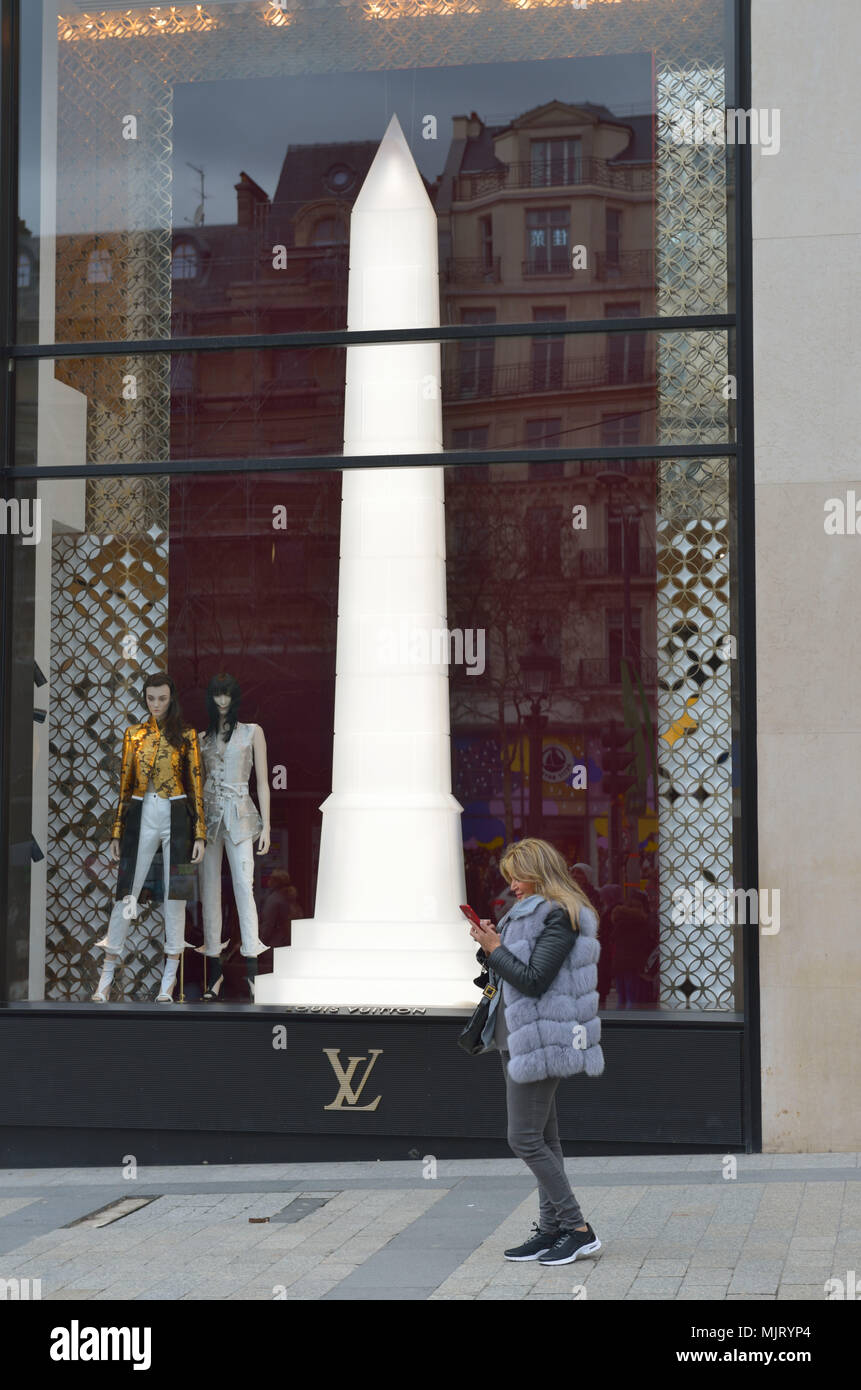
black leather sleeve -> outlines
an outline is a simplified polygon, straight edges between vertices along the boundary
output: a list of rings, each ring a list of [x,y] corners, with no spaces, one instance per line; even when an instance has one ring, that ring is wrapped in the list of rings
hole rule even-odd
[[[529,962],[523,963],[504,946],[500,946],[490,954],[488,967],[493,974],[511,984],[523,994],[532,997],[539,997],[552,982],[575,943],[578,934],[572,927],[568,915],[562,907],[557,907],[547,916],[544,927],[536,941]]]

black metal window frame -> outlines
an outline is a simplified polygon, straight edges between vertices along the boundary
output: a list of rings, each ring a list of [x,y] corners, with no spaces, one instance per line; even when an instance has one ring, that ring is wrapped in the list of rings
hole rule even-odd
[[[687,316],[446,326],[421,330],[340,331],[30,345],[16,343],[19,53],[21,0],[0,0],[0,189],[7,216],[0,218],[0,394],[0,495],[7,500],[17,480],[132,475],[329,470],[369,467],[463,465],[586,459],[721,457],[734,461],[737,469],[738,664],[740,713],[741,878],[743,887],[758,887],[756,723],[755,566],[754,532],[751,151],[747,143],[733,146],[736,177],[735,223],[736,293],[735,312]],[[163,461],[86,465],[75,468],[14,466],[15,366],[18,361],[174,353],[496,338],[686,330],[734,330],[738,388],[736,440],[723,443],[468,451],[358,457],[338,455]],[[7,920],[8,779],[10,726],[12,540],[0,533],[0,866],[0,924]],[[749,1152],[762,1150],[758,934],[748,934],[743,955],[744,1042],[743,1055],[744,1113]],[[732,0],[734,41],[727,102],[747,111],[751,105],[750,0]],[[0,999],[5,997],[5,955],[0,951]]]

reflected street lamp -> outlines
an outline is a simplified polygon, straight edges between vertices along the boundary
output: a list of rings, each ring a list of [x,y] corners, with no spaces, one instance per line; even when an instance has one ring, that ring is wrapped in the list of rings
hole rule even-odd
[[[543,634],[537,627],[530,636],[530,644],[519,661],[524,694],[529,703],[529,712],[523,716],[517,701],[518,712],[526,727],[529,739],[529,812],[527,825],[529,836],[540,837],[543,811],[542,796],[543,772],[543,734],[548,722],[548,715],[542,712],[542,701],[550,702],[551,681],[559,675],[559,663],[544,646]]]

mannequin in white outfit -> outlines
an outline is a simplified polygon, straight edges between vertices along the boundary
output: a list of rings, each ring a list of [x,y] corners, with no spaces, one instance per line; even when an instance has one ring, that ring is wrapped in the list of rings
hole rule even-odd
[[[265,737],[259,725],[238,722],[241,688],[233,676],[223,673],[212,678],[206,693],[210,724],[200,743],[205,779],[203,792],[208,841],[201,874],[201,887],[204,925],[204,1000],[217,999],[223,983],[221,952],[226,942],[222,942],[221,872],[223,853],[227,852],[241,932],[241,953],[245,959],[248,994],[253,1001],[257,958],[267,947],[259,940],[257,911],[253,891],[254,870],[253,843],[257,839],[259,856],[268,853],[270,841],[270,794]],[[262,816],[249,793],[248,780],[253,762]]]

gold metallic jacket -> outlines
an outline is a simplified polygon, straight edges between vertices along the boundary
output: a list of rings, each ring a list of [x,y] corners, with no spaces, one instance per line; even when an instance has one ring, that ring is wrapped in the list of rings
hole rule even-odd
[[[189,806],[193,812],[195,839],[206,840],[200,753],[197,732],[191,728],[184,729],[181,749],[174,748],[162,734],[153,715],[146,723],[130,726],[126,729],[123,743],[119,802],[111,838],[121,839],[126,808],[131,797],[143,797],[151,778],[156,793],[165,797],[187,796]]]

